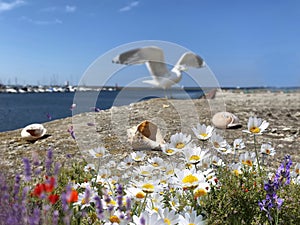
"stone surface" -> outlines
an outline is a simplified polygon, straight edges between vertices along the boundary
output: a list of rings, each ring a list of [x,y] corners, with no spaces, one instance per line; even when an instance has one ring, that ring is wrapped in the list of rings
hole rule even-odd
[[[34,142],[28,142],[20,138],[21,129],[7,132],[0,133],[0,155],[1,159],[0,166],[1,171],[9,176],[17,172],[23,172],[22,157],[30,157],[34,154],[42,158],[46,156],[46,149],[53,148],[55,160],[66,164],[72,154],[73,159],[81,160],[87,157],[85,151],[95,147],[104,146],[114,155],[116,160],[121,160],[133,151],[127,140],[127,129],[145,120],[149,120],[158,125],[165,140],[169,141],[170,136],[178,132],[192,133],[191,127],[195,126],[198,122],[202,124],[211,125],[212,115],[219,111],[228,111],[237,115],[243,127],[235,130],[217,130],[231,145],[235,138],[243,138],[248,151],[254,151],[253,138],[241,131],[247,128],[248,117],[254,115],[268,121],[270,124],[266,134],[257,137],[258,143],[271,142],[278,153],[272,159],[272,165],[277,165],[282,161],[284,154],[291,154],[293,161],[300,161],[300,139],[299,135],[300,123],[299,115],[300,109],[300,92],[293,92],[289,93],[258,91],[250,93],[246,93],[239,91],[218,91],[215,99],[181,100],[153,99],[98,112],[85,113],[68,118],[48,122],[43,124],[47,131],[47,136]],[[73,125],[76,137],[76,142],[67,131]],[[151,154],[162,155],[157,151],[152,151]]]

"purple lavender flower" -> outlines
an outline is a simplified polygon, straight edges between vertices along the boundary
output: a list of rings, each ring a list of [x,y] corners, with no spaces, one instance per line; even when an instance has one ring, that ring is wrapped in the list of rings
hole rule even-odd
[[[19,174],[17,176],[16,174],[15,181],[13,195],[14,200],[17,201],[18,201],[18,197],[20,189],[20,184],[21,178]]]
[[[266,198],[260,202],[258,204],[261,210],[261,211],[265,211],[270,222],[273,221],[272,214],[271,216],[272,209],[276,209],[275,208],[279,211],[284,201],[284,199],[278,197],[277,195],[277,191],[282,187],[286,185],[290,184],[290,168],[292,164],[291,156],[287,155],[284,160],[276,171],[275,176],[273,180],[269,180],[265,183],[264,188],[266,192]]]
[[[26,181],[30,181],[31,179],[32,172],[31,170],[31,166],[30,162],[28,158],[23,158],[24,167],[24,171],[25,179]]]
[[[29,224],[32,225],[39,225],[40,219],[40,210],[36,207],[35,209],[34,207],[33,213],[31,217],[29,217]]]
[[[146,222],[144,217],[141,217],[140,220],[140,224],[142,225],[146,225]]]
[[[103,215],[104,212],[102,203],[100,198],[97,194],[94,199],[95,199],[95,203],[96,207],[97,216],[101,221],[104,217],[104,213]]]
[[[57,210],[56,209],[53,213],[52,221],[52,225],[57,225],[58,224],[59,216],[59,211]]]
[[[45,161],[46,174],[49,176],[51,176],[51,169],[53,161],[53,152],[51,148],[47,151],[47,157]]]

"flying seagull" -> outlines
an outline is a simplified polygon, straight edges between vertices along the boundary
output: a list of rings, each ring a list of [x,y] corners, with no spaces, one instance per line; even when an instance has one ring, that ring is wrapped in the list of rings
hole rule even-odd
[[[163,50],[161,48],[154,46],[148,46],[150,47],[145,47],[133,49],[122,53],[116,56],[112,61],[114,63],[128,65],[141,64],[145,63],[153,79],[143,81],[143,82],[159,87],[163,88],[165,90],[169,88],[177,83],[179,83],[182,77],[182,71],[186,71],[189,67],[200,68],[205,66],[204,60],[199,56],[191,52],[185,52],[180,58],[172,69],[173,70],[169,71],[165,63]]]

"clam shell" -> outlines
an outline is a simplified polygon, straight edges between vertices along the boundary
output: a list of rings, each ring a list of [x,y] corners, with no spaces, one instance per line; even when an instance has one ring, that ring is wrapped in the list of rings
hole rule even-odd
[[[42,124],[31,124],[22,129],[21,133],[21,137],[26,140],[33,141],[31,140],[36,140],[44,136],[45,135],[47,130],[46,130]]]
[[[241,125],[237,116],[229,112],[219,112],[215,114],[212,119],[212,124],[217,128],[222,129],[237,128],[241,127]]]
[[[161,150],[161,144],[162,146],[165,142],[157,125],[147,120],[146,120],[135,126],[127,130],[128,140],[134,150]]]

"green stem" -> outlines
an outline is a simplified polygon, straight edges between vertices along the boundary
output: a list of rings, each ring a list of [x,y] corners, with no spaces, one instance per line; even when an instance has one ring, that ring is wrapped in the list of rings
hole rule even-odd
[[[145,207],[146,203],[146,200],[148,196],[148,193],[146,193],[144,200],[140,207],[138,211],[138,215],[139,217],[142,211]]]
[[[257,162],[258,166],[258,170],[261,182],[262,187],[263,187],[263,183],[262,174],[260,166],[260,163],[258,153],[256,146],[256,135],[254,135],[254,145],[256,157]]]

